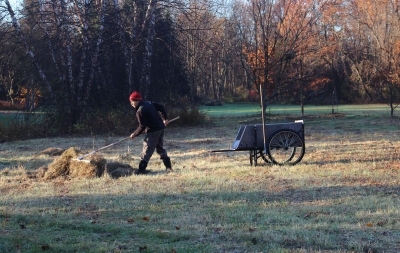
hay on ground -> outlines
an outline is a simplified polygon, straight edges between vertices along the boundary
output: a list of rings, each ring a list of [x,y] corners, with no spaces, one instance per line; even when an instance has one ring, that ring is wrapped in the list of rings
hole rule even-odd
[[[53,179],[62,176],[67,176],[69,173],[69,168],[70,160],[74,158],[78,157],[79,150],[73,147],[71,147],[63,152],[60,157],[57,157],[57,158],[53,160],[53,162],[49,164],[48,168],[43,178],[46,180]]]
[[[90,160],[80,160],[74,159],[70,161],[69,170],[69,176],[72,178],[91,178],[100,177],[102,176],[105,169],[106,163],[106,159],[99,155],[92,155],[91,157],[90,155]]]
[[[134,170],[129,164],[125,164],[117,162],[110,162],[112,163],[107,163],[106,168],[106,173],[112,178],[116,178],[130,176],[132,175]]]
[[[64,151],[60,156],[53,160],[53,162],[47,166],[47,170],[44,171],[44,175],[42,176],[44,170],[38,170],[38,174],[37,177],[43,177],[43,179],[48,180],[53,179],[58,177],[73,178],[91,178],[98,177],[102,176],[106,165],[106,160],[102,156],[98,155],[94,155],[90,156],[90,160],[78,160],[77,158],[81,152],[77,149],[73,147]]]
[[[35,175],[32,175],[32,178],[41,179],[39,178],[44,178],[45,174],[48,169],[48,167],[46,166],[42,166],[36,169],[36,170],[31,173]]]

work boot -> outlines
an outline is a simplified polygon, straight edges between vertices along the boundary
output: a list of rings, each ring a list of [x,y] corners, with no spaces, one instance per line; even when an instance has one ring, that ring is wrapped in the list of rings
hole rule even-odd
[[[149,163],[143,160],[141,160],[139,164],[139,167],[137,171],[136,170],[134,174],[137,175],[146,174],[146,170],[145,172],[147,165]]]
[[[164,166],[165,165],[167,173],[168,172],[172,172],[173,170],[171,164],[170,158],[168,157],[166,158],[162,158],[163,162]]]

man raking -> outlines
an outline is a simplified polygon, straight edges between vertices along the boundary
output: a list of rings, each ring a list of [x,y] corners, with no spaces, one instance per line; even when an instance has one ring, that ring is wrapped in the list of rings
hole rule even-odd
[[[129,136],[132,139],[140,135],[141,133],[146,132],[146,136],[143,142],[143,149],[141,155],[141,159],[138,170],[135,173],[136,175],[145,174],[145,171],[152,154],[156,151],[166,168],[167,172],[173,171],[172,170],[171,162],[164,147],[164,128],[169,123],[166,111],[164,106],[160,104],[148,101],[142,101],[142,97],[138,91],[134,91],[129,98],[131,105],[136,109],[136,115],[139,125],[137,129]]]

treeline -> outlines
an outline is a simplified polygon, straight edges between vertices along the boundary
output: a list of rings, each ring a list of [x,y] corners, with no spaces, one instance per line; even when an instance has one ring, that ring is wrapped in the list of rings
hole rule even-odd
[[[108,112],[128,103],[129,94],[134,90],[140,90],[146,99],[173,101],[188,94],[189,90],[183,61],[180,60],[180,48],[172,19],[166,8],[155,1],[146,2],[92,1],[26,1],[21,12],[16,13],[7,0],[3,11],[1,45],[2,83],[8,97],[22,96],[28,109],[33,108],[35,97],[40,96],[41,103],[49,106],[59,126],[68,129],[84,120],[92,109]]]
[[[267,105],[271,103],[326,104],[353,103],[386,103],[391,107],[392,115],[399,102],[400,74],[400,17],[397,1],[380,0],[256,0],[229,2],[206,0],[173,1],[141,0],[26,0],[20,8],[11,7],[9,0],[0,0],[0,100],[23,100],[27,110],[33,110],[36,104],[49,106],[57,117],[54,121],[68,129],[81,122],[92,112],[106,112],[129,106],[127,99],[133,90],[139,90],[147,100],[156,100],[175,107],[192,105],[204,99],[232,101],[258,101],[261,93]]]

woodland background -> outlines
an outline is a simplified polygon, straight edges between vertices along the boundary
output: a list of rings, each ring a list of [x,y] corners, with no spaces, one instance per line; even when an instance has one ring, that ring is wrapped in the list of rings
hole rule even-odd
[[[400,23],[399,4],[397,0],[238,0],[227,2],[220,0],[27,0],[15,8],[6,0],[0,0],[0,98],[4,104],[18,104],[28,111],[42,109],[50,119],[47,123],[59,132],[69,132],[95,116],[125,111],[129,108],[128,97],[133,90],[139,90],[146,100],[162,102],[171,107],[187,109],[205,100],[232,102],[249,101],[260,102],[260,88],[266,104],[314,104],[383,103],[389,105],[392,117],[400,100]]]

